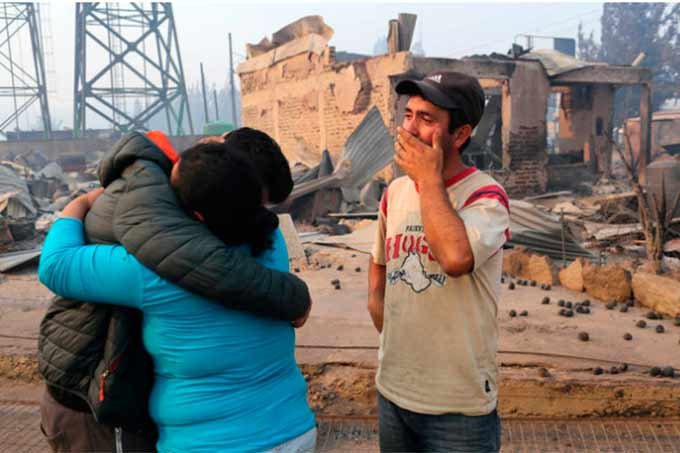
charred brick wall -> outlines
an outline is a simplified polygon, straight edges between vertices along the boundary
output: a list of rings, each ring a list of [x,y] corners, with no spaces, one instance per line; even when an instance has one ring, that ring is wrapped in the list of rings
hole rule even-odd
[[[341,63],[327,60],[327,56],[310,53],[297,55],[255,72],[240,74],[242,90],[243,116],[243,125],[263,129],[277,140],[288,158],[311,164],[317,161],[322,151],[326,148],[335,159],[339,156],[347,139],[372,107],[377,105],[388,127],[393,118],[392,97],[388,76],[406,72],[408,52]]]
[[[548,181],[546,142],[546,125],[547,103],[551,87],[542,65],[531,62],[518,62],[504,93],[504,103],[509,103],[504,108],[506,112],[503,117],[503,151],[504,171],[495,173],[503,176],[504,186],[511,198],[542,193],[546,190]]]

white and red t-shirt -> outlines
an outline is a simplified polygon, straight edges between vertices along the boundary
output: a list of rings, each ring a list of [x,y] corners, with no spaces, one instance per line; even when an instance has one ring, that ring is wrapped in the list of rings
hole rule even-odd
[[[502,247],[509,237],[509,199],[503,188],[488,175],[471,166],[445,183],[453,207],[464,222],[474,257],[474,270],[469,274],[455,278],[445,274],[429,249],[422,224],[419,193],[415,183],[407,177],[398,178],[390,184],[381,201],[377,234],[372,253],[374,262],[386,266],[384,322],[380,348],[380,364],[376,379],[376,385],[381,394],[397,405],[413,412],[429,414],[458,413],[469,415],[489,414],[497,405],[497,371],[496,358],[498,327],[496,319],[502,268]]]

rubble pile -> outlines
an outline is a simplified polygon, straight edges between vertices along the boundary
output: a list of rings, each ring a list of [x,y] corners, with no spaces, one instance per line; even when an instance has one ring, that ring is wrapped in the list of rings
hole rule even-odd
[[[60,212],[71,199],[99,185],[96,175],[96,162],[87,164],[83,155],[63,155],[58,162],[50,162],[38,150],[9,159],[0,161],[0,273],[34,259],[39,255],[40,246],[46,233]]]
[[[640,258],[645,256],[644,234],[640,219],[637,196],[630,185],[621,180],[603,180],[593,186],[593,195],[581,197],[570,195],[563,195],[551,200],[542,200],[543,206],[554,214],[559,215],[568,226],[568,230],[578,238],[584,247],[601,255],[627,255]],[[667,241],[664,250],[665,271],[672,271],[674,266],[680,269],[680,228],[675,228],[675,238]],[[672,217],[670,224],[680,226],[680,217]]]
[[[567,191],[530,198],[517,205],[523,210],[532,209],[534,217],[556,215],[559,219],[562,251],[547,251],[539,244],[527,241],[521,246],[505,252],[503,270],[505,274],[518,279],[525,279],[561,285],[573,291],[586,292],[593,297],[608,304],[624,303],[632,300],[674,318],[680,314],[680,247],[680,228],[670,230],[677,236],[665,243],[662,262],[664,274],[655,276],[650,260],[646,258],[645,238],[639,219],[636,195],[625,182],[618,180],[602,180],[592,187],[592,196],[575,196]],[[572,238],[579,247],[592,253],[588,256],[578,257],[571,253],[566,238]],[[530,221],[521,226],[531,228],[533,234],[540,230],[539,226],[532,226]],[[672,218],[671,225],[680,224],[680,218]],[[517,228],[511,224],[512,235]]]

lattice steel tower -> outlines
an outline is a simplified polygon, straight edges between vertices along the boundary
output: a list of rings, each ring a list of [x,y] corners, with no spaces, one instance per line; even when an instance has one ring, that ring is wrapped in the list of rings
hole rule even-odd
[[[74,107],[74,133],[81,137],[87,126],[88,113],[92,113],[108,122],[116,129],[124,132],[133,129],[146,129],[150,119],[159,114],[165,116],[167,132],[172,135],[181,135],[188,131],[193,134],[193,129],[172,7],[171,3],[76,3],[76,13]]]
[[[2,106],[0,112],[0,132],[4,133],[13,126],[21,138],[19,120],[35,102],[39,105],[43,130],[46,138],[50,138],[51,122],[48,104],[45,71],[44,52],[40,27],[39,10],[35,3],[17,3],[1,2],[0,7],[0,98],[2,98]]]

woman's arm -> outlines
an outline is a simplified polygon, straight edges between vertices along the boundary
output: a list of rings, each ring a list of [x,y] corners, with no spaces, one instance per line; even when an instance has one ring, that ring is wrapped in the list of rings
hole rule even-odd
[[[82,220],[94,200],[101,191],[94,191],[74,199],[62,212],[61,217],[52,226],[43,246],[38,272],[41,283],[60,296],[93,302],[104,303],[140,308],[143,298],[142,265],[120,246],[95,245],[91,246],[85,245]]]
[[[91,191],[78,197],[67,204],[60,214],[60,217],[66,217],[78,219],[83,221],[87,213],[91,208],[97,198],[105,191],[102,187]]]

